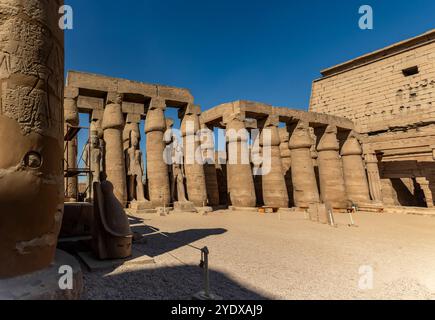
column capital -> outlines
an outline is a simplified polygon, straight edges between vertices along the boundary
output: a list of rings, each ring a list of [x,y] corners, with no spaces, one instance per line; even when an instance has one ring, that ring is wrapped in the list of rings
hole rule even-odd
[[[310,149],[313,145],[313,141],[309,131],[309,123],[301,120],[295,125],[293,132],[291,134],[289,141],[289,147],[291,150],[294,149],[299,149],[306,148]]]
[[[325,129],[323,133],[321,133],[317,147],[317,151],[338,151],[339,149],[339,143],[337,137],[337,127],[332,125],[328,125]]]
[[[149,106],[149,110],[153,110],[157,109],[166,110],[166,101],[164,98],[160,97],[154,97],[156,98],[152,98],[152,99]]]
[[[118,92],[115,92],[111,91],[113,92],[108,92],[106,101],[106,105],[115,104],[122,105],[122,103],[124,96],[123,94]]]

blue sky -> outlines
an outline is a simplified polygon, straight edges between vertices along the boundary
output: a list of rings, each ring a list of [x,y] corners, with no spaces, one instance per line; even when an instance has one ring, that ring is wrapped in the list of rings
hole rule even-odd
[[[153,0],[65,0],[74,10],[74,29],[66,32],[66,70],[75,70],[91,72],[146,82],[184,87],[190,89],[197,103],[206,109],[225,102],[240,99],[246,99],[302,109],[308,108],[312,80],[319,77],[320,70],[404,39],[417,35],[435,27],[435,0],[364,1],[342,0],[321,1],[247,0],[175,0],[171,1]],[[362,30],[358,28],[359,7],[365,4],[371,5],[374,12],[374,30]]]

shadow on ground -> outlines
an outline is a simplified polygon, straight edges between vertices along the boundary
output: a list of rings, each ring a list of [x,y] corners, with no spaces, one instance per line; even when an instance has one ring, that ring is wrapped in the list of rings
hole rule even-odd
[[[81,299],[98,300],[190,300],[194,294],[202,290],[202,283],[203,275],[202,270],[198,266],[187,265],[181,266],[155,268],[150,268],[119,273],[115,272],[111,273],[105,272],[85,273],[85,291]],[[221,272],[210,270],[211,291],[224,299],[233,300],[265,300],[269,298],[246,288],[231,279]]]
[[[192,243],[210,236],[214,236],[223,234],[228,231],[222,228],[208,229],[190,229],[177,232],[174,233],[162,232],[156,228],[144,225],[142,226],[133,226],[131,231],[142,235],[146,245],[141,247],[142,252],[151,257],[155,257],[182,247],[191,245]],[[192,250],[196,250],[193,247]]]

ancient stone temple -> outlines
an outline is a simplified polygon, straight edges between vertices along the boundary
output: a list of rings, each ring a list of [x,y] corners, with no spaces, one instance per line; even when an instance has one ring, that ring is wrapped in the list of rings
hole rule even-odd
[[[358,170],[352,175],[359,180],[358,185],[365,185],[365,178],[357,154],[363,153],[368,176],[369,189],[372,198],[389,206],[411,206],[434,207],[435,179],[435,113],[434,109],[435,77],[435,29],[413,38],[403,41],[324,70],[320,79],[314,81],[309,111],[324,113],[344,117],[355,122],[355,131],[360,133],[345,144],[342,151],[342,157],[344,168],[352,164]],[[355,200],[365,201],[369,198],[367,194],[356,195],[355,190],[350,192]],[[345,172],[345,183],[350,191],[355,189],[356,181],[350,186]],[[362,151],[360,148],[356,139],[362,143]]]

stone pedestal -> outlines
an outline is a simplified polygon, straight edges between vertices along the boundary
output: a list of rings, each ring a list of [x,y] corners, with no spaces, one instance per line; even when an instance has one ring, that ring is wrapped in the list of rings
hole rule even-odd
[[[270,115],[261,134],[261,142],[263,157],[262,172],[263,170],[262,183],[262,189],[263,199],[265,206],[281,208],[286,208],[289,206],[289,202],[285,180],[282,168],[282,164],[279,146],[280,142],[278,130],[277,126],[279,122],[278,118]]]
[[[93,222],[93,207],[92,203],[85,203],[71,202],[69,203],[65,203],[64,210],[64,216],[63,216],[61,232],[59,237],[72,237],[87,236],[91,234],[91,230]]]
[[[345,142],[341,151],[343,167],[344,178],[346,189],[348,199],[352,202],[358,204],[366,203],[370,201],[369,189],[368,184],[367,177],[362,156],[362,149],[360,144],[356,137],[351,134]]]
[[[337,139],[337,128],[334,126],[328,126],[324,131],[319,134],[319,142],[317,147],[318,155],[319,176],[320,190],[320,194],[322,202],[329,204],[334,208],[338,208],[342,209],[347,208],[348,202],[344,180],[342,165],[339,153],[339,143]]]
[[[148,188],[150,200],[155,207],[165,206],[169,206],[171,201],[169,179],[168,166],[165,162],[163,156],[165,149],[164,133],[166,129],[166,123],[164,113],[166,105],[164,99],[153,99],[147,114],[145,125],[146,141],[146,152],[147,170]]]
[[[203,206],[208,204],[207,197],[206,184],[199,136],[198,138],[197,133],[200,129],[199,115],[200,113],[199,107],[191,105],[189,105],[186,110],[181,125],[181,131],[183,138],[184,164],[184,168],[186,180],[186,191],[188,200],[192,202],[197,206]]]
[[[289,142],[289,148],[291,151],[292,169],[291,167],[292,174],[294,201],[296,207],[303,208],[308,208],[311,203],[319,203],[320,201],[316,178],[314,169],[310,150],[313,142],[310,135],[307,123],[299,121],[296,126],[290,128],[291,135]]]
[[[190,202],[178,202],[178,201],[174,203],[174,211],[183,212],[197,212],[194,203]]]
[[[83,289],[83,277],[79,262],[75,258],[63,251],[57,249],[54,261],[50,266],[42,270],[25,275],[4,280],[0,280],[0,300],[72,300],[79,299]],[[63,284],[67,284],[66,279],[66,271],[72,271],[72,289],[61,289],[59,283]]]
[[[154,207],[151,201],[132,201],[131,203],[130,201],[129,208],[132,210],[138,212],[145,210],[153,209]]]

